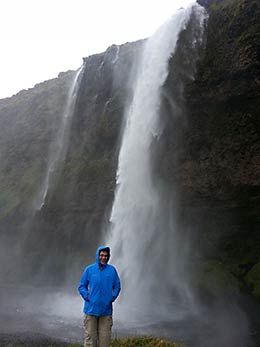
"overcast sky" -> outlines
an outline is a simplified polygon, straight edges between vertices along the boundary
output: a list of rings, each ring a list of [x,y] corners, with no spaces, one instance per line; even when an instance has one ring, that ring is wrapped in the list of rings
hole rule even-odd
[[[179,8],[184,7],[196,0],[0,0],[0,42],[1,46],[0,63],[0,98],[8,97],[23,89],[31,88],[37,83],[56,77],[60,72],[79,68],[82,63],[82,58],[103,51],[112,44],[120,44],[133,41],[151,36],[155,30]]]

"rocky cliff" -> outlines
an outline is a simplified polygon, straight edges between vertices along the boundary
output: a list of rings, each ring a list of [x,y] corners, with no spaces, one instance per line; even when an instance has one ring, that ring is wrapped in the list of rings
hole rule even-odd
[[[222,268],[244,284],[247,290],[251,291],[256,297],[260,298],[260,262],[260,160],[260,125],[259,121],[260,103],[260,85],[259,81],[260,71],[260,6],[258,1],[211,1],[207,3],[209,14],[206,45],[203,57],[198,65],[196,81],[186,87],[186,96],[188,107],[188,125],[184,133],[185,157],[180,158],[181,175],[180,182],[187,218],[193,217],[200,236],[205,240],[204,253],[216,263],[218,268]]]

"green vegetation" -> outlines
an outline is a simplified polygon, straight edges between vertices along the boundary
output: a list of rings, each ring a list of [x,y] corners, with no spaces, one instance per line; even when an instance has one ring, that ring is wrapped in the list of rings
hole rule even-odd
[[[253,266],[251,270],[247,273],[246,280],[248,284],[252,289],[252,292],[255,297],[259,299],[260,299],[260,263],[258,263]]]
[[[134,338],[118,339],[112,340],[111,345],[111,347],[175,347],[182,346],[179,344],[155,337],[132,337]]]
[[[130,338],[124,338],[116,339],[112,340],[110,346],[113,347],[181,347],[181,345],[179,344],[155,337],[134,337]],[[82,345],[80,344],[70,344],[66,347],[82,347]]]
[[[259,64],[255,54],[255,50],[258,45],[260,32],[259,18],[260,14],[260,9],[258,1],[237,0],[213,1],[209,4],[209,11],[210,15],[208,24],[207,35],[207,42],[204,59],[201,62],[201,66],[198,72],[199,76],[198,80],[213,88],[212,92],[215,94],[221,94],[225,97],[235,94],[241,95],[241,87],[253,88],[253,84],[243,84],[243,79],[248,79],[252,76],[256,76],[259,71]],[[220,89],[216,90],[217,85]]]
[[[207,279],[210,287],[213,288],[225,290],[227,291],[238,292],[241,287],[241,285],[237,279],[230,273],[227,267],[227,266],[216,261],[211,261],[213,262],[209,262],[205,263],[203,267],[204,275]]]
[[[18,337],[10,336],[10,338],[7,337],[3,338],[0,337],[0,346],[3,347],[23,347],[21,346],[28,347],[26,346],[35,347],[83,347],[83,344],[75,343],[64,343],[47,339],[22,339]],[[155,337],[133,337],[131,338],[127,338],[113,339],[110,344],[111,347],[181,347],[181,345],[179,344]]]

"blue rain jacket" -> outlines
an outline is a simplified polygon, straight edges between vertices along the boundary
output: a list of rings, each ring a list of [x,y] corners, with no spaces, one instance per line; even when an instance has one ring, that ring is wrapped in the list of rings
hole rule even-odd
[[[96,253],[96,263],[91,265],[87,266],[84,271],[81,278],[78,289],[85,302],[84,305],[84,313],[89,315],[100,316],[108,315],[112,314],[112,302],[114,302],[118,296],[120,291],[120,282],[119,277],[116,270],[114,266],[107,264],[99,264],[99,254],[101,250],[108,252],[108,261],[110,256],[110,247],[99,247]]]

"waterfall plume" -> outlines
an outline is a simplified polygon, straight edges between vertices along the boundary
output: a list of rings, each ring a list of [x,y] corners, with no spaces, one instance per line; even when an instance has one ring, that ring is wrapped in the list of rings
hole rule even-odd
[[[126,113],[126,121],[119,157],[116,194],[111,214],[111,228],[110,235],[107,241],[113,251],[113,261],[120,270],[123,281],[123,292],[118,315],[123,319],[126,313],[128,319],[139,320],[146,319],[154,313],[163,319],[167,315],[175,316],[182,315],[190,307],[192,296],[185,275],[185,245],[180,253],[181,244],[174,215],[174,202],[169,200],[154,178],[152,172],[152,146],[163,134],[163,123],[160,119],[161,95],[163,86],[167,78],[169,60],[175,53],[180,33],[186,28],[192,15],[195,19],[195,24],[198,28],[201,36],[203,32],[203,23],[206,17],[204,9],[198,5],[192,5],[185,10],[181,9],[161,27],[156,31],[154,35],[144,43],[143,52],[137,73],[133,83],[133,97],[129,108]],[[198,38],[194,37],[193,44]]]

